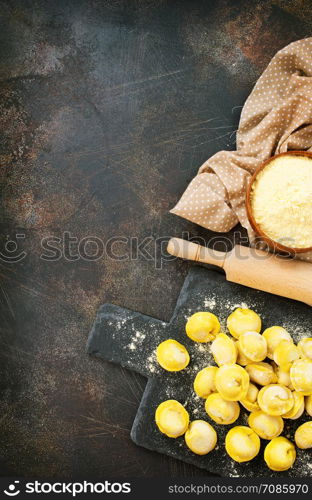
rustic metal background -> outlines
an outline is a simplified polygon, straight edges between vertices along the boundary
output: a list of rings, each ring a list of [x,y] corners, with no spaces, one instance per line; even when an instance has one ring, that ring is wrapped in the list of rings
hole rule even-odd
[[[155,262],[139,255],[139,259],[115,260],[107,255],[95,262],[81,258],[73,261],[67,253],[52,263],[42,259],[41,239],[54,236],[60,249],[66,231],[78,239],[95,236],[106,242],[113,236],[145,238],[178,235],[184,230],[207,240],[214,235],[168,213],[202,162],[220,148],[233,149],[240,110],[254,83],[276,51],[293,40],[311,35],[312,13],[310,0],[243,1],[166,0],[0,0],[1,158],[1,257],[0,261],[1,335],[0,462],[2,475],[84,477],[169,475],[173,477],[205,474],[196,468],[137,447],[130,440],[129,433],[146,379],[118,367],[88,358],[85,353],[86,340],[99,304],[108,301],[166,320],[170,317],[189,264],[176,261],[157,269]],[[122,242],[113,247],[118,254],[130,253],[130,245]],[[159,255],[161,244],[151,241],[148,250]],[[22,252],[27,254],[17,262],[8,261]]]

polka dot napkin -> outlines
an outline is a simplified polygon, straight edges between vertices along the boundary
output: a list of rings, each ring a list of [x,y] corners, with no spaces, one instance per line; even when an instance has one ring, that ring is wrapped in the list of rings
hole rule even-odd
[[[197,175],[191,182],[177,204],[170,212],[173,213],[214,231],[227,232],[239,222],[247,229],[251,242],[255,236],[248,220],[245,205],[245,194],[248,183],[255,169],[265,160],[275,154],[292,150],[312,150],[312,38],[307,38],[290,44],[276,54],[254,87],[243,108],[236,137],[237,151],[219,151],[201,166]],[[301,254],[300,258],[305,258],[309,260],[311,256]]]

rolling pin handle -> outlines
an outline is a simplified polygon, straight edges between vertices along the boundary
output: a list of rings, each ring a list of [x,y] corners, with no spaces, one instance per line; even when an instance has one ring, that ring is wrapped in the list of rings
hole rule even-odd
[[[215,265],[219,267],[223,268],[226,255],[226,253],[214,250],[200,245],[196,243],[185,240],[178,238],[171,238],[168,243],[167,252],[171,255],[185,259],[203,263]]]

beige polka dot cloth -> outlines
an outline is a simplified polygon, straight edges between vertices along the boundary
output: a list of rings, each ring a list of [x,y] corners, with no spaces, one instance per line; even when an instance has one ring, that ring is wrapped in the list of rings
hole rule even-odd
[[[245,205],[245,191],[252,174],[263,161],[275,154],[292,150],[312,150],[312,38],[307,38],[290,44],[276,54],[254,87],[243,108],[237,133],[237,151],[219,151],[201,166],[197,175],[191,182],[177,204],[170,212],[173,213],[214,231],[227,232],[239,222],[246,228],[252,243],[254,234],[248,220]],[[311,255],[301,254],[300,258],[310,259]]]

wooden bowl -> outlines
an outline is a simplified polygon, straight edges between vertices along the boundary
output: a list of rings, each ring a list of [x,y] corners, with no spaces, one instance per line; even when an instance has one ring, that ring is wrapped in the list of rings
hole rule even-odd
[[[274,159],[283,156],[304,156],[312,158],[312,153],[304,151],[287,151],[289,152],[281,153],[271,157],[262,164],[257,169],[253,175],[248,186],[246,194],[246,206],[248,218],[251,225],[254,231],[268,244],[270,248],[283,252],[290,254],[304,253],[308,252],[312,252],[312,246],[307,248],[297,248],[285,246],[280,243],[273,240],[260,228],[255,219],[252,212],[251,201],[251,192],[253,184],[257,177],[260,171],[261,171]]]

